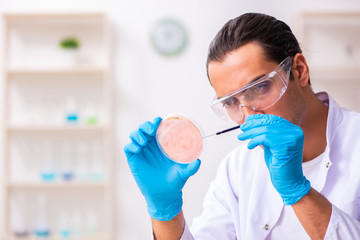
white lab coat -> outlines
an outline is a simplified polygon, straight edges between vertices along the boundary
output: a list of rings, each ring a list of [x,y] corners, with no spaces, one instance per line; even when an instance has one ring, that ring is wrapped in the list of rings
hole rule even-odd
[[[204,201],[204,211],[199,217],[194,219],[191,230],[186,226],[181,240],[195,239],[200,240],[220,240],[243,239],[250,240],[267,239],[272,229],[276,227],[284,206],[281,198],[271,183],[268,170],[264,161],[263,150],[258,147],[253,150],[248,150],[245,143],[233,151],[224,159],[219,168],[217,176],[212,183]],[[329,111],[327,129],[327,145],[318,173],[317,181],[311,185],[332,203],[332,213],[326,234],[325,239],[360,239],[360,114],[342,108],[330,97],[325,93],[318,93],[317,97],[329,106]],[[298,233],[292,228],[288,228],[283,224],[277,232],[282,232],[282,237],[276,239],[289,239]],[[302,228],[297,231],[304,232]]]

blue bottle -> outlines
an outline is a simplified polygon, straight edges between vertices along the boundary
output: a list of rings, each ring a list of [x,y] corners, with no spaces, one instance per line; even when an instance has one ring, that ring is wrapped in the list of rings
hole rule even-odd
[[[69,144],[67,143],[65,143],[62,148],[62,152],[61,167],[62,165],[61,172],[61,176],[62,180],[66,181],[70,181],[74,179],[74,174],[72,160],[71,148]]]
[[[50,237],[50,229],[48,223],[47,216],[47,210],[46,199],[44,195],[39,195],[38,198],[38,214],[34,232],[35,233],[33,234],[39,238],[43,238],[45,239]]]
[[[41,179],[45,182],[53,182],[55,179],[55,173],[53,163],[53,147],[51,142],[50,141],[46,141],[48,142],[45,142],[43,152],[44,150],[43,160],[43,164],[41,168],[41,172],[40,174]]]
[[[59,235],[60,235],[62,239],[67,239],[71,238],[72,235],[70,229],[70,225],[68,213],[64,212],[60,214],[59,221]]]
[[[66,107],[65,119],[67,123],[72,124],[78,123],[79,118],[78,113],[76,107],[76,103],[74,99],[70,97],[68,97]]]

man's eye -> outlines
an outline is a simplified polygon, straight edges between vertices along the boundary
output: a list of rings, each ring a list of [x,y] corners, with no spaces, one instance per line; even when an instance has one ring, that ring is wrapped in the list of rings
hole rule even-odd
[[[230,97],[232,98],[227,99],[222,102],[223,106],[223,107],[228,108],[232,107],[238,104],[239,102],[240,101],[236,98],[234,97]]]
[[[268,92],[271,86],[271,85],[270,81],[267,81],[263,82],[247,90],[250,90],[249,93],[258,95],[265,94]]]

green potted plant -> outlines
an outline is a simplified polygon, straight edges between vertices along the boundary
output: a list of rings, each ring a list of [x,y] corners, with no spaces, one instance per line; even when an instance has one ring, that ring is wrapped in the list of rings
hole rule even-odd
[[[72,50],[76,50],[79,46],[80,45],[79,40],[75,37],[69,37],[62,39],[60,42],[60,47],[63,49]]]
[[[62,49],[63,57],[63,61],[64,65],[71,66],[76,65],[77,61],[77,57],[78,51],[77,51],[80,46],[80,42],[78,38],[74,36],[68,36],[70,37],[66,37],[60,40],[59,45],[60,49]]]

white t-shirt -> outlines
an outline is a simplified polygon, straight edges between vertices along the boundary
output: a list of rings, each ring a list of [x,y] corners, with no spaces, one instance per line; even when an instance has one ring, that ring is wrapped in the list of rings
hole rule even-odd
[[[294,240],[299,240],[310,239],[310,238],[302,226],[295,213],[293,210],[292,206],[288,205],[284,206],[279,219],[276,225],[277,227],[273,228],[269,234],[266,239],[282,239],[284,233],[280,230],[284,228],[284,227],[288,228],[292,232],[296,232],[291,239]],[[312,187],[316,189],[316,186],[320,179],[319,180],[320,173],[321,163],[323,159],[324,153],[323,153],[311,161],[306,162],[302,164],[304,176],[311,182]],[[290,221],[293,224],[289,224]],[[303,231],[299,231],[300,228]]]

